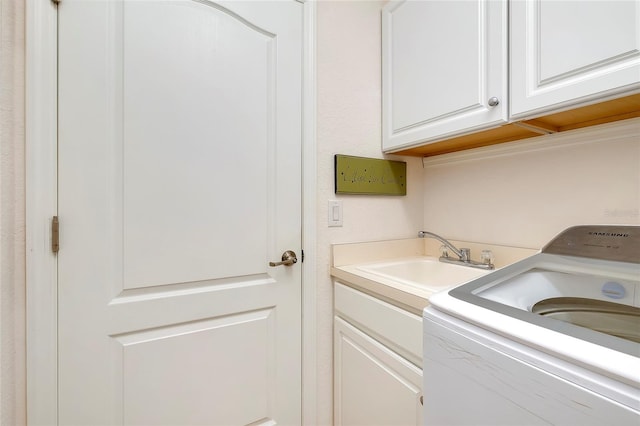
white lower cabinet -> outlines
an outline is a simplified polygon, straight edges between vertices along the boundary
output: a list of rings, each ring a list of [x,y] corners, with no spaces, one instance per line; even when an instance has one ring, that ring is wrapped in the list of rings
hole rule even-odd
[[[385,425],[394,426],[422,424],[422,378],[421,359],[422,323],[420,317],[336,282],[335,292],[336,312],[334,319],[334,425]]]

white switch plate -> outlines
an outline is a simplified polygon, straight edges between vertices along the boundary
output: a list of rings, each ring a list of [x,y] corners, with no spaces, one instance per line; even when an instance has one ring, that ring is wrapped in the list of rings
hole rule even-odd
[[[343,224],[343,220],[342,201],[338,200],[328,200],[328,227],[341,227]]]

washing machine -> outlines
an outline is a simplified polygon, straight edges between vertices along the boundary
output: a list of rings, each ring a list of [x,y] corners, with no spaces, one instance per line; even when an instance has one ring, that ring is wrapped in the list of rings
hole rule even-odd
[[[430,305],[424,311],[424,425],[640,425],[640,226],[577,226],[565,230],[535,255],[430,298]]]

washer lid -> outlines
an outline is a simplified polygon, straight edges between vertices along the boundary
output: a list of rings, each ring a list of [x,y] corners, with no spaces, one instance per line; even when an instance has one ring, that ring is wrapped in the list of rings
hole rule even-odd
[[[575,226],[567,229],[557,236],[542,249],[542,253],[599,259],[622,262],[640,263],[640,227],[623,225],[584,225],[582,226]]]

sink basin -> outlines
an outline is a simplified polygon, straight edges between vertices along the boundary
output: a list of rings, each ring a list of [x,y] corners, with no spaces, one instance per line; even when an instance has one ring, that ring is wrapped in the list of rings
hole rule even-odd
[[[491,271],[482,270],[469,267],[443,263],[434,257],[421,257],[419,258],[365,265],[357,267],[360,271],[419,288],[434,291],[439,291],[457,285],[461,284],[486,274]]]

